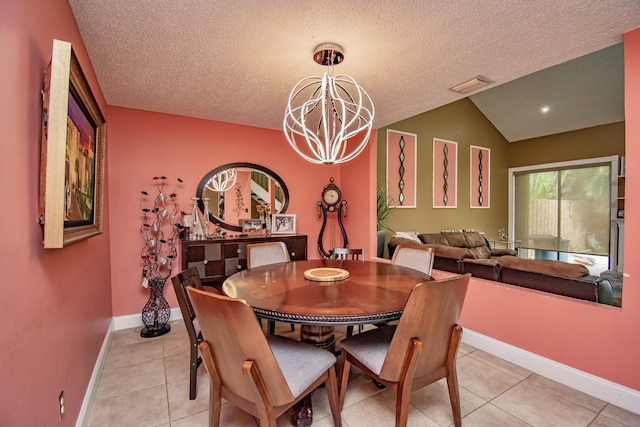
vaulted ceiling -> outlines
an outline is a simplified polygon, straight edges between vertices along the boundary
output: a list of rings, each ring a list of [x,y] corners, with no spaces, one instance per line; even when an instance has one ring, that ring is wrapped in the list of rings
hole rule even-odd
[[[623,33],[640,26],[640,2],[617,0],[541,0],[533,2],[516,2],[501,0],[474,2],[462,0],[398,1],[375,0],[366,2],[327,0],[321,2],[270,0],[187,0],[178,2],[167,0],[69,0],[107,103],[113,105],[281,130],[287,98],[294,85],[305,76],[322,74],[326,69],[312,61],[313,48],[324,42],[338,43],[344,48],[345,60],[334,71],[351,75],[372,97],[376,110],[374,127],[379,128],[466,97],[448,89],[477,75],[487,76],[493,83],[471,94],[479,97],[472,98],[492,121],[501,116],[506,124],[494,123],[511,142],[523,138],[517,129],[532,121],[526,117],[503,116],[496,99],[505,95],[489,96],[494,87],[620,43]],[[533,100],[532,95],[520,92],[515,97],[521,105]],[[586,83],[577,92],[596,92]],[[530,106],[538,114],[540,106]],[[507,110],[515,113],[512,103]]]

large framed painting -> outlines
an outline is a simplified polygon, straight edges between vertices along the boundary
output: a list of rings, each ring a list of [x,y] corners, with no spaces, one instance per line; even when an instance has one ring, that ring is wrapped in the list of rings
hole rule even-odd
[[[490,149],[488,148],[471,145],[470,148],[470,208],[490,208]]]
[[[417,195],[416,175],[417,167],[417,135],[412,133],[403,132],[392,130],[387,130],[387,143],[386,152],[387,163],[386,171],[387,195],[395,201],[393,208],[415,208]]]
[[[458,164],[458,143],[441,139],[433,138],[433,208],[457,208],[457,186]]]
[[[59,248],[102,233],[104,179],[105,121],[69,42],[54,40],[51,62],[45,73],[44,85],[40,175],[39,216],[44,234],[43,244],[45,248]]]

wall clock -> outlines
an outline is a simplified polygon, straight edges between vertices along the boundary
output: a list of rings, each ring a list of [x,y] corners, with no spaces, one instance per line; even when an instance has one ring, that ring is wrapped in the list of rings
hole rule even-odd
[[[343,244],[342,247],[348,247],[348,238],[342,221],[342,217],[346,216],[346,200],[342,200],[342,195],[340,189],[334,182],[334,178],[332,176],[329,183],[323,188],[321,196],[322,200],[317,202],[318,210],[318,217],[322,217],[323,221],[318,238],[318,249],[324,258],[330,258],[332,252],[324,250],[323,243],[323,238],[327,223],[328,213],[336,213],[343,240]]]

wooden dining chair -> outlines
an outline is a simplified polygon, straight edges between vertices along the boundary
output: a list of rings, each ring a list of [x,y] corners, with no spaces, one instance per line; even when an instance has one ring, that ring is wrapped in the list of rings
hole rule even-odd
[[[339,248],[335,248],[330,251],[331,259],[354,260],[360,260],[364,261],[364,249]],[[352,336],[354,327],[352,326],[347,326],[346,331],[346,337]],[[359,332],[362,332],[363,328],[363,325],[358,325]]]
[[[390,263],[417,270],[431,276],[434,260],[434,253],[431,247],[418,246],[406,244],[401,244],[396,247]]]
[[[255,319],[253,309],[243,300],[215,294],[189,287],[187,291],[203,332],[204,340],[199,346],[210,380],[210,426],[219,426],[223,398],[259,419],[260,425],[275,427],[277,418],[308,394],[324,383],[335,426],[341,426],[341,420],[335,370],[336,357],[330,352],[309,344],[278,336],[265,336]]]
[[[370,330],[341,341],[341,352],[339,365],[340,379],[340,409],[343,405],[352,364],[376,381],[395,391],[396,395],[395,426],[406,426],[408,415],[411,392],[446,377],[455,426],[461,427],[461,414],[456,369],[456,356],[463,329],[457,324],[463,305],[471,274],[463,275],[436,281],[422,282],[414,287],[402,314],[397,327],[389,326]]]
[[[199,275],[196,268],[193,267],[177,274],[171,279],[178,302],[190,341],[190,366],[189,370],[190,374],[190,380],[189,397],[192,401],[196,398],[197,384],[197,370],[203,360],[198,355],[198,345],[202,340],[202,336],[194,323],[196,317],[194,312],[188,295],[185,287],[190,286],[202,290],[203,288]]]
[[[335,248],[330,251],[331,253],[331,258],[337,259],[350,260],[364,260],[364,249],[339,248]]]
[[[285,262],[290,262],[290,256],[286,244],[281,241],[277,241],[273,242],[269,242],[250,244],[247,245],[247,265],[249,269],[267,265]],[[269,320],[268,323],[268,333],[272,336],[275,332],[275,321]],[[291,331],[295,330],[295,326],[291,324]]]

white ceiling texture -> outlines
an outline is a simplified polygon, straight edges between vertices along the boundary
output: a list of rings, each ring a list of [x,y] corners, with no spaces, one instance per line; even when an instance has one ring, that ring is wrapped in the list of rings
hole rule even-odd
[[[69,0],[108,105],[113,105],[280,130],[290,89],[303,77],[322,74],[326,69],[312,61],[313,48],[326,41],[342,45],[346,59],[334,69],[336,74],[350,74],[370,95],[377,109],[373,127],[379,128],[466,97],[448,89],[479,74],[494,82],[469,95],[509,141],[622,120],[622,46],[596,54],[592,62],[556,67],[537,77],[536,84],[518,78],[621,43],[623,33],[640,26],[640,0],[542,0],[534,1],[486,0],[481,2],[462,0],[371,0],[366,2],[343,0],[305,1],[267,0]],[[591,71],[595,76],[568,79],[580,85],[552,82],[553,74],[568,77],[570,68]],[[550,89],[555,103],[543,119],[537,118],[545,94],[539,84]],[[601,105],[606,100],[606,119],[600,113],[587,111],[588,95],[598,95]],[[597,115],[598,123],[559,125],[570,122],[561,111],[572,110],[579,119]],[[561,106],[560,100],[574,98],[559,91],[569,88],[583,97]],[[511,81],[517,88],[492,89]],[[541,131],[535,120],[554,125]],[[591,77],[601,79],[593,84]]]

